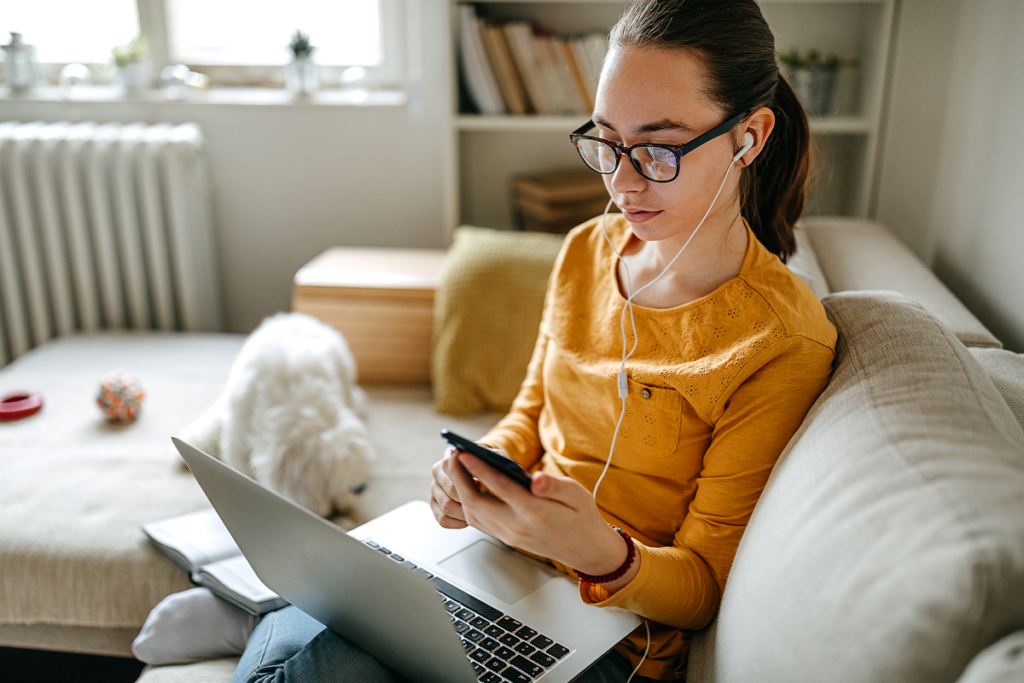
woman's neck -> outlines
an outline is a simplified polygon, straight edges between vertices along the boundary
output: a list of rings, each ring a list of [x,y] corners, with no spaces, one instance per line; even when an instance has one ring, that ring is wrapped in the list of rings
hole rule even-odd
[[[684,305],[709,294],[726,282],[738,276],[742,268],[748,246],[748,230],[737,211],[729,222],[716,225],[704,225],[667,271],[652,285],[634,297],[633,302],[639,306],[661,309]],[[654,280],[677,255],[689,236],[649,242],[632,238],[624,250],[623,258],[629,270],[630,290],[635,292]],[[620,262],[618,269],[620,292],[627,294],[625,268]]]

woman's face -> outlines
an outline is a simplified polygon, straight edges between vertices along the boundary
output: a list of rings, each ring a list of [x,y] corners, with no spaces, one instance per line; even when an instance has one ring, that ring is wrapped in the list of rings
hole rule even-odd
[[[688,51],[615,47],[610,51],[598,88],[593,119],[599,131],[596,135],[627,146],[642,142],[682,145],[720,124],[729,116],[704,95],[704,70],[701,62]],[[679,160],[679,175],[673,182],[657,183],[644,179],[626,157],[622,157],[615,172],[604,176],[607,189],[630,223],[635,234],[645,241],[656,241],[679,236],[684,239],[692,233],[710,207],[736,150],[734,131],[711,140]],[[731,225],[738,213],[739,167],[733,170],[702,231],[723,221]]]

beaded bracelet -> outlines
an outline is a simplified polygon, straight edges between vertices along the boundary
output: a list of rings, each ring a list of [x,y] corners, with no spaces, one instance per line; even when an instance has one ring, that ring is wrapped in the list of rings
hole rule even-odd
[[[572,570],[582,582],[590,584],[600,584],[614,581],[625,575],[632,565],[635,559],[636,553],[635,544],[627,532],[620,528],[613,525],[608,525],[623,537],[627,545],[627,556],[622,565],[612,573],[596,576],[583,573],[575,569]]]

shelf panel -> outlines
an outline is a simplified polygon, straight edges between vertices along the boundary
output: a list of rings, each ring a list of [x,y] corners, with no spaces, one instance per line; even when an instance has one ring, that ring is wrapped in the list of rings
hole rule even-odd
[[[480,115],[464,114],[456,117],[456,129],[463,131],[552,132],[563,132],[567,134],[581,125],[587,119],[585,114],[562,116],[511,115]],[[811,131],[817,134],[829,134],[866,135],[871,132],[871,124],[865,117],[831,117],[810,119]]]
[[[527,4],[575,4],[579,5],[590,4],[615,4],[626,5],[629,0],[458,0],[457,4]]]
[[[456,129],[461,130],[498,131],[534,131],[563,132],[567,134],[582,125],[588,119],[586,114],[559,116],[513,115],[480,115],[467,114],[456,116]]]
[[[811,118],[809,121],[812,133],[819,134],[836,134],[859,135],[866,135],[871,133],[872,127],[868,119],[861,117],[830,117],[826,118]]]

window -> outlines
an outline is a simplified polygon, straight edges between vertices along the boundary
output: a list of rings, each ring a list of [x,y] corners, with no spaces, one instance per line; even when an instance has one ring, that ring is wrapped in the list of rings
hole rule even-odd
[[[0,12],[0,37],[4,44],[8,43],[10,31],[23,34],[23,41],[35,47],[37,61],[42,64],[65,64],[69,62],[108,62],[112,47],[125,44],[139,33],[139,18],[137,0],[3,0]]]
[[[286,2],[261,0],[168,0],[167,6],[170,61],[199,65],[284,65],[289,59],[287,46],[293,32],[297,29],[310,36],[310,41],[316,48],[314,55],[316,63],[327,66],[380,66],[383,60],[380,29],[380,10],[377,0],[292,0]]]
[[[69,62],[109,63],[112,47],[125,44],[141,32],[147,36],[155,74],[168,64],[182,63],[209,74],[214,82],[226,85],[280,85],[283,81],[283,66],[291,59],[287,46],[296,29],[310,36],[314,61],[321,66],[322,84],[325,88],[337,87],[342,70],[350,66],[365,66],[371,79],[382,85],[393,86],[403,81],[404,29],[399,0],[0,0],[0,37],[5,44],[10,31],[21,32],[25,43],[33,45],[44,76],[54,83],[60,67]]]

